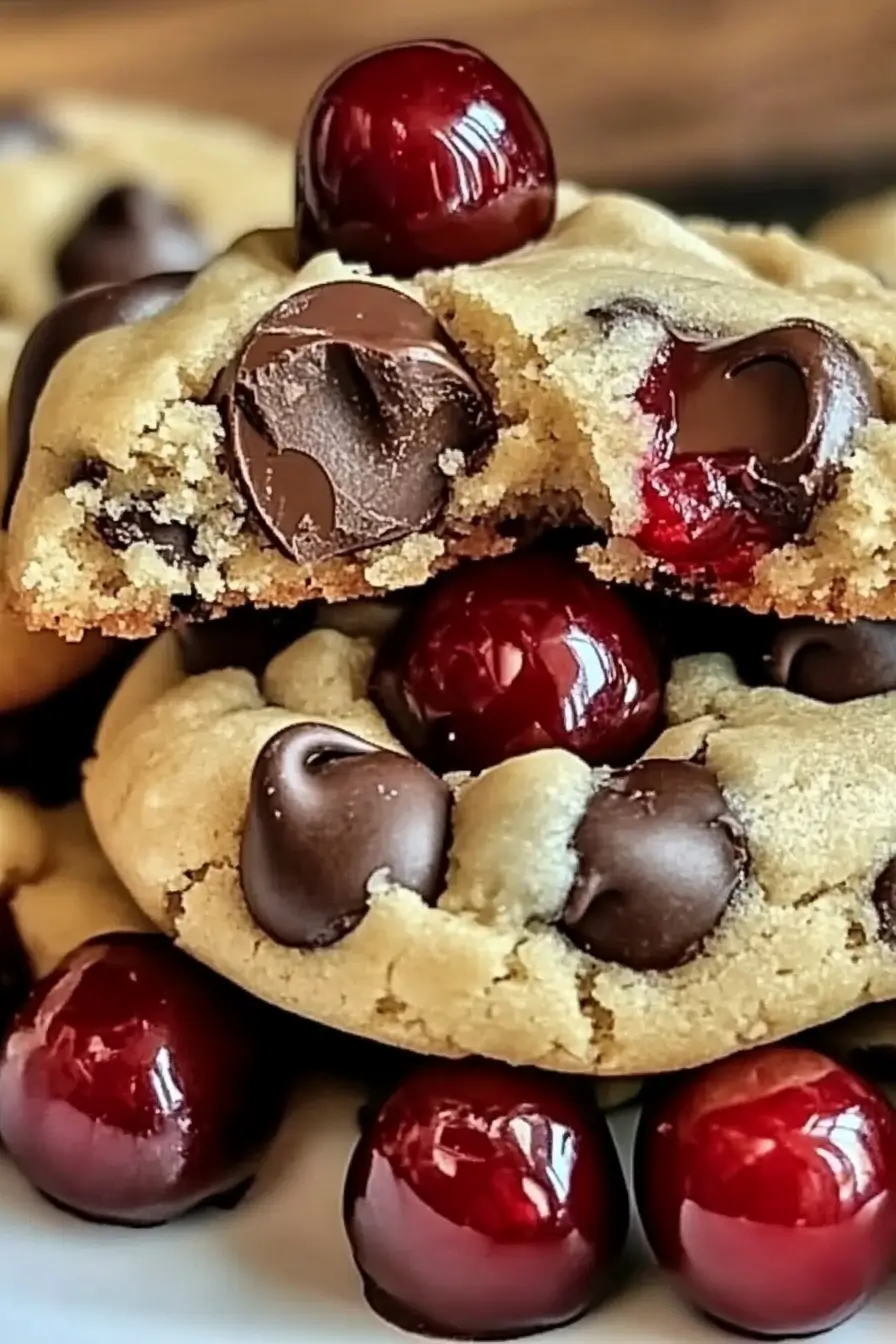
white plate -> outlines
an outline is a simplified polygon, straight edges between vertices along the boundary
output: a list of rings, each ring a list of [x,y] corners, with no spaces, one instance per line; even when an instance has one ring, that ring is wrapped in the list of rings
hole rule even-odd
[[[364,1303],[345,1239],[340,1214],[342,1176],[354,1140],[358,1093],[329,1086],[309,1089],[299,1101],[260,1179],[238,1210],[194,1217],[164,1228],[136,1231],[93,1226],[56,1210],[33,1193],[10,1165],[0,1161],[0,1344],[338,1344],[395,1344],[401,1335],[377,1319]],[[541,1337],[548,1344],[685,1344],[733,1340],[684,1308],[653,1272],[638,1245],[627,1286],[583,1323]],[[892,1338],[896,1312],[896,1285],[846,1326],[823,1337],[826,1344],[880,1344]],[[622,1116],[615,1128],[627,1150],[632,1116]]]

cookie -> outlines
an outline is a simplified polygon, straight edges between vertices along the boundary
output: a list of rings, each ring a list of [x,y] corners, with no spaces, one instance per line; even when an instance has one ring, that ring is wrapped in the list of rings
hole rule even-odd
[[[811,239],[820,246],[845,259],[866,268],[875,274],[888,286],[896,285],[896,193],[890,191],[875,197],[851,202],[834,210],[822,218],[810,232]]]
[[[292,210],[292,146],[240,124],[166,108],[72,96],[46,97],[29,106],[8,104],[0,110],[0,190],[17,208],[6,213],[0,232],[0,314],[32,322],[62,295],[89,284],[132,279],[153,272],[194,270],[244,231],[287,221]]]
[[[586,544],[581,555],[600,575],[708,592],[718,601],[825,619],[886,616],[896,609],[890,571],[889,406],[896,396],[896,301],[873,277],[785,234],[685,224],[643,201],[599,194],[539,242],[508,258],[396,283],[322,253],[296,272],[291,236],[258,233],[212,263],[169,310],[136,326],[92,336],[62,358],[32,423],[32,453],[12,527],[11,576],[26,620],[74,635],[91,626],[142,636],[181,613],[199,615],[245,602],[291,606],[309,596],[344,597],[408,587],[461,557],[504,552],[539,529],[572,523],[606,542]],[[697,539],[676,533],[683,501],[704,488],[723,501],[720,514],[698,509]],[[751,444],[731,449],[735,482],[715,480],[722,428],[733,417]],[[680,379],[695,394],[674,414]],[[680,449],[684,465],[656,457]]]
[[[680,659],[667,689],[667,726],[640,763],[610,772],[557,748],[512,758],[477,776],[440,779],[406,754],[366,694],[378,631],[350,636],[321,625],[272,658],[261,678],[239,667],[188,676],[177,634],[168,633],[149,647],[113,699],[86,777],[85,800],[101,843],[122,880],[147,915],[191,953],[262,998],[332,1026],[414,1050],[449,1055],[484,1053],[511,1061],[598,1075],[640,1074],[682,1068],[816,1025],[864,1003],[896,995],[896,951],[890,874],[896,854],[894,694],[878,694],[832,706],[778,687],[747,687],[722,654]]]

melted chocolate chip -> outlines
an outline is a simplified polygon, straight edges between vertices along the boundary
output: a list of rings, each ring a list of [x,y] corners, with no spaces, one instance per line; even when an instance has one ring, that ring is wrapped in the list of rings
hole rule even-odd
[[[347,281],[314,286],[289,298],[262,319],[218,382],[217,393],[227,432],[228,464],[270,538],[286,556],[301,563],[395,540],[436,522],[448,495],[448,479],[438,465],[442,453],[460,454],[473,469],[497,434],[492,406],[446,333],[421,305],[404,293],[371,282]]]
[[[177,631],[184,669],[189,676],[229,667],[245,668],[257,676],[261,675],[273,657],[308,631],[314,619],[314,603],[307,603],[293,610],[261,609],[249,607],[239,608],[218,619],[196,624],[186,624]]]
[[[859,620],[846,625],[834,625],[808,620],[796,620],[782,624],[773,640],[767,659],[768,676],[773,683],[810,698],[828,703],[839,703],[896,690],[896,622]]]
[[[879,925],[878,929],[879,937],[890,946],[896,948],[896,857],[888,862],[877,878],[872,894],[872,899],[877,910]]]
[[[175,302],[182,294],[192,278],[188,271],[152,276],[125,284],[95,286],[64,300],[42,318],[32,330],[21,351],[10,387],[7,415],[7,436],[8,476],[2,525],[6,527],[27,457],[31,423],[38,400],[55,365],[69,349],[86,336],[116,326],[129,324],[155,315]]]
[[[816,322],[794,320],[747,336],[708,341],[692,340],[674,332],[676,340],[686,347],[679,377],[672,458],[739,454],[747,459],[737,486],[759,516],[783,519],[794,533],[806,528],[816,500],[827,496],[856,430],[881,409],[878,391],[871,370],[855,349],[833,330]]]
[[[263,749],[253,771],[241,853],[241,876],[246,902],[257,923],[281,945],[316,949],[338,941],[359,924],[367,911],[369,878],[381,870],[431,903],[438,896],[445,864],[451,795],[446,784],[415,760],[377,747],[349,733],[325,725],[305,724],[282,730]]]
[[[37,152],[60,147],[64,142],[60,131],[48,123],[34,111],[25,106],[13,103],[0,104],[0,160],[27,156]]]
[[[195,550],[196,530],[193,525],[180,521],[161,521],[153,516],[152,502],[140,500],[113,517],[101,512],[95,519],[94,526],[102,541],[113,550],[122,551],[135,544],[143,542],[148,543],[166,563],[177,568],[184,568],[191,564],[201,563],[202,559]]]
[[[649,759],[611,777],[592,798],[573,840],[580,865],[563,917],[563,926],[574,942],[595,957],[637,969],[666,969],[691,959],[720,920],[746,867],[742,831],[729,811],[713,774],[703,766],[680,760]]]
[[[55,275],[64,294],[100,283],[122,283],[163,272],[198,270],[210,257],[209,249],[186,214],[178,205],[151,189],[136,185],[121,185],[106,192],[96,201],[57,253]]]

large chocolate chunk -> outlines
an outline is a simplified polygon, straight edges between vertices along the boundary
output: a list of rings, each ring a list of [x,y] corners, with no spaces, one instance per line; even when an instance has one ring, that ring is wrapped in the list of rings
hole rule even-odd
[[[314,286],[283,301],[255,327],[238,356],[219,378],[217,393],[227,432],[226,447],[231,469],[268,535],[285,555],[301,563],[381,544],[434,524],[447,500],[448,480],[439,463],[444,453],[475,466],[497,432],[491,403],[436,320],[409,295],[373,282],[345,281]]]
[[[61,291],[68,293],[94,284],[126,282],[163,272],[198,270],[209,259],[210,250],[187,215],[178,205],[151,189],[137,185],[121,185],[106,192],[93,205],[72,234],[62,245],[56,257],[56,274]]]
[[[835,625],[809,620],[797,620],[783,623],[775,635],[767,659],[768,674],[773,683],[810,698],[828,703],[839,703],[896,690],[896,622],[860,620],[845,625]]]
[[[670,357],[676,361],[676,422],[673,433],[672,459],[735,453],[747,459],[736,486],[759,516],[783,521],[793,533],[805,530],[817,499],[828,494],[854,434],[881,406],[873,373],[855,349],[835,331],[817,322],[795,320],[746,336],[699,342],[674,333],[680,349]]]
[[[22,104],[10,102],[0,103],[0,160],[27,156],[37,152],[60,147],[64,142],[61,132],[47,122],[35,111]]]
[[[22,348],[10,387],[7,414],[7,480],[3,508],[2,526],[7,525],[28,452],[31,423],[38,400],[55,365],[69,349],[86,336],[112,327],[129,324],[153,316],[173,304],[182,294],[193,276],[190,271],[149,276],[129,283],[95,286],[63,300],[36,324]]]
[[[745,870],[745,851],[741,829],[730,813],[713,774],[703,766],[680,760],[648,759],[614,775],[594,794],[574,837],[579,869],[561,922],[575,943],[597,958],[637,969],[666,969],[691,959],[720,920]]]
[[[246,902],[257,923],[282,945],[315,949],[335,943],[357,926],[367,912],[369,879],[380,871],[432,903],[439,894],[446,858],[451,795],[447,786],[420,763],[332,727],[310,723],[285,729],[271,739],[258,757],[253,773],[241,852],[241,877]]]

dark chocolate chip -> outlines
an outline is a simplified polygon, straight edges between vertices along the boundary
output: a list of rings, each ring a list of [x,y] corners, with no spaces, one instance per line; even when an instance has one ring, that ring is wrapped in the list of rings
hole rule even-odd
[[[701,342],[679,336],[690,348],[690,367],[677,400],[672,458],[737,454],[746,458],[744,471],[731,482],[761,516],[785,519],[793,533],[806,529],[817,499],[827,497],[857,429],[881,409],[879,395],[873,373],[857,351],[834,330],[813,321],[792,320],[748,336]]]
[[[292,296],[263,318],[219,381],[218,392],[227,435],[228,464],[270,538],[286,556],[301,563],[385,543],[435,523],[448,497],[448,478],[438,465],[441,454],[461,455],[472,470],[497,434],[493,408],[448,336],[421,305],[404,293],[371,282],[345,281],[315,286]]]
[[[578,858],[578,872],[561,922],[576,945],[598,958],[637,969],[666,969],[691,959],[720,920],[745,870],[745,850],[741,828],[730,813],[713,774],[704,766],[680,760],[648,759],[612,776],[592,798],[573,839]]]
[[[880,939],[892,947],[896,948],[896,858],[889,861],[877,878],[871,895],[878,914],[878,932]]]
[[[63,293],[102,283],[121,283],[165,272],[198,270],[209,258],[211,252],[186,213],[175,203],[150,188],[137,185],[121,185],[106,192],[95,202],[56,254],[56,277]]]
[[[247,905],[258,924],[277,942],[291,947],[318,948],[337,942],[358,925],[367,911],[369,879],[380,870],[430,903],[438,897],[445,866],[451,795],[446,784],[415,760],[375,746],[347,732],[320,724],[303,724],[283,730],[269,741],[259,756],[253,772],[241,851],[241,878]]]
[[[86,336],[112,327],[133,323],[155,315],[173,304],[183,293],[192,278],[190,271],[151,276],[124,284],[96,286],[64,300],[42,318],[32,330],[21,351],[10,387],[7,415],[7,487],[4,502],[3,526],[7,525],[17,487],[20,481],[28,451],[31,423],[38,400],[53,368],[68,350]]]
[[[49,124],[37,113],[26,106],[14,103],[1,103],[0,108],[0,160],[27,156],[37,152],[58,148],[65,142],[59,129]]]
[[[245,668],[259,677],[273,657],[307,632],[314,620],[314,603],[307,603],[293,610],[261,609],[250,607],[239,608],[220,618],[206,622],[185,624],[177,629],[184,669],[189,676],[229,667]]]
[[[767,657],[768,676],[773,683],[810,698],[828,703],[839,703],[896,690],[896,622],[860,620],[845,625],[835,625],[807,620],[797,620],[783,623],[776,634]]]
[[[101,512],[94,520],[95,529],[103,542],[113,550],[122,551],[135,544],[143,542],[148,543],[167,564],[178,568],[203,562],[195,549],[196,531],[194,525],[179,521],[160,521],[153,516],[151,501],[135,501],[132,506],[112,516]]]

